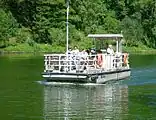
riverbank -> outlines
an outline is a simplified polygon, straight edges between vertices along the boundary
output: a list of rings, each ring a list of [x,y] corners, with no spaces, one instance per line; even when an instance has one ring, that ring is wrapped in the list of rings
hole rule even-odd
[[[16,46],[11,46],[1,49],[0,50],[0,54],[18,54],[29,53],[27,54],[32,53],[40,54],[49,53],[65,53],[63,52],[67,49],[65,47],[54,45],[53,46],[48,44],[36,44],[32,46],[31,46],[27,44],[20,44]],[[147,46],[135,47],[127,47],[123,46],[123,52],[127,52],[131,54],[156,54],[156,49],[145,47]]]
[[[123,52],[127,52],[131,54],[156,54],[156,49],[145,47],[147,46],[135,47],[129,47],[123,46]]]
[[[50,52],[55,53],[61,53],[66,50],[65,49],[65,48],[60,46],[54,45],[53,46],[48,44],[35,44],[31,46],[30,45],[25,43],[26,44],[20,44],[15,46],[11,46],[1,49],[0,48],[0,53],[52,53]]]

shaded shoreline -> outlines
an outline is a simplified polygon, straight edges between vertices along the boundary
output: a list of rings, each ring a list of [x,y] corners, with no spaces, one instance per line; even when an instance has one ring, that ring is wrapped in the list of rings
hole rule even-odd
[[[36,44],[33,46],[28,45],[30,44],[19,44],[16,46],[11,46],[4,48],[0,48],[0,54],[43,54],[41,55],[48,53],[65,53],[66,49],[66,47],[64,46],[55,45],[43,44]],[[140,46],[131,46],[131,47],[123,45],[122,48],[123,53],[125,52],[131,54],[156,54],[156,49],[152,48],[150,48],[144,45]],[[91,49],[91,46],[88,45],[87,47],[80,45],[78,45],[80,50],[85,49]],[[115,47],[114,45],[114,49],[115,51]],[[72,47],[72,46],[73,45],[69,46]]]
[[[50,54],[54,53],[58,54],[61,52],[56,53],[58,52],[43,51],[35,52],[37,51],[28,51],[30,52],[22,51],[6,51],[0,50],[0,55],[5,55],[9,54],[7,55],[12,54],[33,54],[40,55],[38,54],[42,55],[46,54]],[[141,54],[145,55],[148,54],[146,55],[154,54],[152,55],[156,54],[156,50],[145,50],[137,51],[133,51],[123,50],[130,54]]]

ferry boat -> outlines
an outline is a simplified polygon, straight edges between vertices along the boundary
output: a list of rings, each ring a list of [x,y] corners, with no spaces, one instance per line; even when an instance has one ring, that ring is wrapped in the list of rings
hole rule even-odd
[[[112,54],[108,54],[105,49],[104,51],[103,49],[99,50],[99,52],[95,51],[95,52],[96,53],[92,54],[85,55],[85,59],[79,54],[75,55],[67,54],[69,53],[68,42],[68,25],[69,5],[69,1],[67,1],[67,22],[66,49],[66,53],[64,54],[45,54],[44,57],[44,67],[45,65],[44,71],[42,74],[43,78],[47,80],[47,81],[56,82],[61,82],[82,83],[104,83],[111,80],[115,80],[124,79],[130,76],[131,71],[129,65],[128,58],[129,60],[129,54],[127,53],[122,53],[122,43],[123,35],[121,34],[89,34],[88,37],[90,38],[94,38],[94,41],[101,42],[101,46],[104,40],[115,40],[116,42],[116,51]]]
[[[129,54],[127,53],[122,53],[122,46],[121,48],[123,36],[122,34],[89,34],[88,37],[93,38],[96,40],[101,41],[108,39],[111,40],[115,40],[116,42],[116,51],[112,54],[107,53],[106,50],[101,50],[101,52],[98,52],[94,54],[91,54],[87,55],[85,59],[81,59],[81,55],[77,55],[73,56],[69,54],[46,54],[44,55],[45,69],[42,75],[47,81],[57,82],[61,82],[88,83],[104,83],[111,80],[117,80],[124,79],[130,76],[131,71],[128,60],[129,58]]]

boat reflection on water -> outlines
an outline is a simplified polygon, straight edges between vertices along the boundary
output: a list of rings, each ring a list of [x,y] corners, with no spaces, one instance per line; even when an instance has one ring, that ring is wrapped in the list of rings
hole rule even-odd
[[[44,89],[44,116],[45,120],[58,119],[70,120],[71,119],[97,119],[95,120],[102,119],[106,120],[115,119],[115,120],[122,119],[127,119],[128,115],[128,86],[124,84],[125,85],[118,83],[111,83],[113,84],[99,85],[91,86],[65,85],[61,85],[57,86],[55,85],[49,86],[45,86]]]

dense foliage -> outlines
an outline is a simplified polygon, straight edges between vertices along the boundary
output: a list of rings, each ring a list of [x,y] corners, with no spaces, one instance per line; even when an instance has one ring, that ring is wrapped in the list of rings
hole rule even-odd
[[[91,45],[91,43],[86,36],[90,33],[119,33],[122,31],[125,37],[125,46],[138,46],[147,45],[145,46],[156,48],[156,1],[152,0],[70,0],[69,30],[70,34],[70,38],[69,38],[71,46],[78,44],[83,47],[87,47]],[[38,43],[49,44],[57,46],[65,46],[66,34],[66,0],[0,0],[0,47],[4,48],[8,46],[15,46],[19,44],[25,43],[31,46],[33,46]]]

